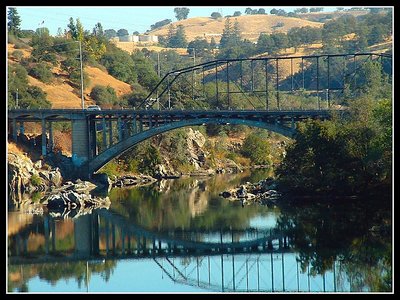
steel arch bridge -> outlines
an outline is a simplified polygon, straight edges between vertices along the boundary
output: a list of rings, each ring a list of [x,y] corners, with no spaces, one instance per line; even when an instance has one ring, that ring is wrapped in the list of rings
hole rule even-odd
[[[356,96],[363,79],[360,74],[365,63],[372,61],[378,62],[391,78],[391,54],[360,53],[354,54],[321,55],[292,57],[276,57],[218,60],[205,63],[167,73],[148,96],[134,109],[116,109],[95,111],[80,109],[8,109],[9,132],[15,142],[18,138],[18,128],[20,135],[24,133],[24,122],[41,122],[42,128],[41,146],[44,157],[54,148],[52,122],[67,121],[72,122],[72,162],[82,177],[89,177],[109,161],[140,142],[159,134],[182,127],[209,124],[239,124],[267,129],[292,138],[296,130],[296,123],[309,118],[324,120],[330,118],[330,112],[334,110],[345,112],[342,105],[350,98]]]

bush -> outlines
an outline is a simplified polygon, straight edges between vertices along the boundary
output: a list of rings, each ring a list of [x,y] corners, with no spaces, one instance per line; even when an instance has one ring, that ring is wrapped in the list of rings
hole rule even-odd
[[[31,184],[34,186],[38,186],[42,183],[42,179],[37,175],[35,174],[31,176]]]
[[[20,61],[23,56],[23,52],[19,50],[16,50],[12,52],[12,56],[17,60]]]
[[[270,145],[268,141],[260,136],[257,132],[255,132],[246,137],[243,144],[242,151],[243,156],[250,158],[251,162],[256,165],[271,164],[270,151]]]
[[[101,168],[101,172],[106,174],[110,177],[115,176],[119,176],[120,174],[119,166],[115,161],[111,161],[105,165]]]
[[[118,98],[115,91],[112,87],[108,86],[107,87],[99,85],[97,85],[92,88],[92,90],[90,94],[91,98],[100,106],[108,104],[113,104],[118,101]]]
[[[36,78],[45,83],[49,83],[52,82],[53,78],[54,78],[50,68],[47,64],[43,63],[39,63],[30,69],[28,74]]]

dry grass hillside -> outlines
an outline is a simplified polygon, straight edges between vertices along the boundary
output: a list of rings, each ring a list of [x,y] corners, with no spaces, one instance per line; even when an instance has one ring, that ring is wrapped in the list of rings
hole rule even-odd
[[[310,21],[302,19],[290,17],[284,17],[272,15],[242,15],[244,16],[230,17],[232,26],[237,19],[242,35],[242,37],[251,41],[256,42],[261,32],[262,33],[285,32],[294,27],[303,27],[307,26],[316,27],[322,27],[323,23]],[[226,18],[223,18],[216,20],[209,17],[197,17],[171,23],[175,26],[183,25],[185,30],[186,36],[188,41],[192,41],[197,37],[206,38],[209,43],[212,37],[214,37],[215,41],[219,42],[222,33],[225,25]],[[168,34],[169,24],[158,29],[151,31],[150,34],[162,36],[166,36]],[[283,26],[277,28],[278,23],[283,23]]]
[[[72,86],[69,82],[65,73],[58,67],[54,67],[52,70],[54,77],[53,83],[44,83],[33,77],[28,75],[28,80],[30,85],[37,86],[47,93],[47,98],[52,104],[52,108],[81,108],[81,96],[80,89]],[[94,104],[94,102],[89,95],[92,89],[95,85],[110,86],[115,90],[118,97],[131,92],[132,90],[130,85],[115,78],[107,73],[107,71],[95,67],[87,66],[83,69],[88,75],[91,83],[84,88],[85,105]],[[13,44],[8,44],[8,63],[13,64],[18,63],[17,59],[12,54],[14,50],[16,50]],[[29,57],[32,49],[17,49],[22,51],[24,57]]]
[[[172,50],[176,52],[180,55],[187,55],[187,48],[168,48],[159,46],[151,45],[141,45],[136,43],[130,42],[113,42],[117,47],[131,54],[135,51],[140,51],[145,48],[150,51],[161,52],[161,51]]]

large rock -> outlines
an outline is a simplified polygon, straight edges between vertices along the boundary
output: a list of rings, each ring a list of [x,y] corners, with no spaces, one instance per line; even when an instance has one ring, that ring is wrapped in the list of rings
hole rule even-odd
[[[186,142],[187,140],[187,149],[189,154],[189,158],[188,161],[194,166],[195,170],[198,170],[204,165],[207,154],[202,148],[204,145],[206,141],[204,135],[197,130],[193,130],[192,128],[188,128]]]

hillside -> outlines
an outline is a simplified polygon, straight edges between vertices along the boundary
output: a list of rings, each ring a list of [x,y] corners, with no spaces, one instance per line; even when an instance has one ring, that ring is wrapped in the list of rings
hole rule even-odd
[[[54,67],[52,71],[55,78],[52,83],[48,84],[28,75],[28,80],[30,85],[37,86],[47,93],[47,98],[52,104],[52,108],[81,108],[81,97],[80,90],[73,87],[66,78],[66,74],[58,67]],[[84,70],[88,75],[90,80],[90,84],[84,88],[85,105],[94,104],[93,100],[91,99],[89,95],[92,89],[95,85],[110,86],[114,89],[118,97],[131,92],[132,90],[130,85],[117,79],[110,75],[106,71],[96,67],[89,66],[85,66]],[[15,49],[14,44],[8,44],[8,62],[11,64],[19,63],[12,54]],[[32,49],[28,48],[29,49],[17,49],[22,51],[24,57],[29,57]]]
[[[140,51],[145,48],[150,51],[161,52],[161,51],[172,50],[176,52],[177,54],[182,55],[187,55],[187,48],[170,48],[153,45],[142,45],[131,42],[121,42],[113,41],[112,43],[116,45],[119,48],[131,54],[135,51]]]
[[[339,18],[340,17],[346,15],[351,15],[355,17],[358,17],[364,15],[368,13],[368,10],[348,10],[350,11],[345,11],[325,12],[318,12],[304,13],[298,14],[298,17],[305,20],[316,22],[324,22]]]
[[[261,33],[285,32],[294,27],[303,27],[307,26],[316,27],[322,27],[324,23],[310,21],[298,18],[277,16],[273,15],[242,15],[244,16],[230,17],[232,26],[237,19],[242,34],[242,38],[255,42]],[[225,24],[226,18],[223,18],[216,20],[209,17],[197,17],[170,23],[174,26],[183,25],[185,30],[187,41],[189,42],[193,40],[197,37],[206,38],[209,43],[212,37],[219,43]],[[152,35],[164,36],[168,35],[169,24],[148,33]],[[280,23],[284,24],[280,27],[275,27]]]

